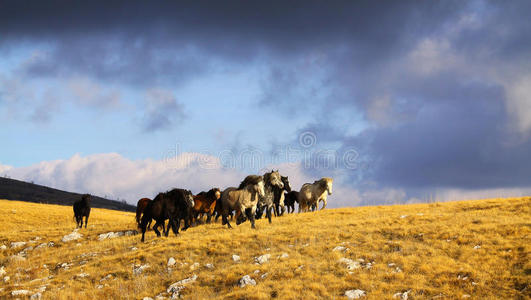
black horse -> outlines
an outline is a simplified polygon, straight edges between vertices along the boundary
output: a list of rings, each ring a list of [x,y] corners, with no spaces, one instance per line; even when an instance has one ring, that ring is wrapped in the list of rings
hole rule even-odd
[[[149,222],[153,219],[157,222],[153,227],[153,229],[159,238],[161,234],[157,227],[163,226],[163,231],[166,237],[168,236],[170,227],[171,227],[174,234],[178,235],[181,220],[184,220],[184,224],[183,231],[188,229],[191,223],[192,211],[194,204],[192,193],[188,190],[180,189],[173,189],[165,193],[160,193],[148,204],[143,213],[140,226],[142,230],[142,236],[141,241],[144,242],[144,236]],[[166,219],[169,219],[169,223],[164,231],[164,223]]]
[[[83,224],[83,217],[85,217],[85,229],[87,226],[88,220],[90,213],[91,209],[90,205],[91,195],[87,194],[83,194],[81,200],[77,201],[73,204],[74,218],[75,216],[76,223],[78,228],[82,228]]]
[[[273,187],[274,197],[273,201],[274,203],[274,213],[276,217],[283,215],[285,211],[285,198],[283,202],[281,197],[285,197],[284,191],[291,192],[291,187],[287,176],[281,176],[281,180],[284,186],[283,188],[277,187],[278,186]]]
[[[298,198],[299,192],[297,191],[292,191],[285,194],[285,198],[284,203],[287,208],[287,213],[293,213],[295,209],[295,202],[298,203]]]

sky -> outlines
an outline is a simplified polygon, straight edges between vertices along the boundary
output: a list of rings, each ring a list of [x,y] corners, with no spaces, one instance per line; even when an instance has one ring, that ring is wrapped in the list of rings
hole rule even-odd
[[[86,192],[132,203],[174,187],[190,188],[194,193],[216,187],[236,186],[248,174],[261,174],[273,168],[288,176],[294,189],[325,176],[334,178],[334,191],[328,203],[332,207],[520,196],[531,194],[531,1],[164,1],[0,1],[0,175],[81,193]]]

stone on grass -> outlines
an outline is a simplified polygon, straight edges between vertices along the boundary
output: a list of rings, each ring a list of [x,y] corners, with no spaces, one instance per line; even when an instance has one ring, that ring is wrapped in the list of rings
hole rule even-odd
[[[184,289],[186,285],[193,282],[197,280],[197,275],[194,274],[192,277],[181,280],[172,284],[168,287],[167,292],[168,293],[172,294],[171,299],[175,299],[179,298],[180,291]]]
[[[42,293],[38,292],[34,294],[29,298],[32,300],[37,300],[42,298]]]
[[[205,267],[208,269],[214,269],[214,265],[210,263],[206,263],[208,264],[205,264]]]
[[[11,244],[11,248],[17,248],[22,247],[26,245],[26,242],[12,242]]]
[[[153,300],[153,298],[149,297],[145,297],[141,300]]]
[[[195,262],[190,266],[190,270],[193,270],[191,271],[195,270],[200,267],[200,264],[196,262]]]
[[[347,266],[347,270],[353,270],[361,268],[361,266],[359,262],[348,258],[341,258],[340,257],[339,262],[346,265]]]
[[[476,250],[477,250],[481,248],[481,246],[480,245],[476,245],[472,248]]]
[[[4,245],[0,245],[0,250],[5,250],[8,248]]]
[[[106,232],[108,233],[99,234],[98,239],[100,241],[107,239],[110,239],[120,237],[124,235],[124,233],[122,232]]]
[[[232,258],[234,262],[239,262],[240,260],[240,256],[234,254],[233,253]]]
[[[279,259],[287,259],[289,256],[289,254],[287,253],[282,253],[279,257]]]
[[[30,291],[28,290],[15,290],[11,292],[11,295],[14,296],[26,296],[30,294]]]
[[[63,242],[68,242],[74,240],[80,239],[82,236],[82,234],[78,233],[78,229],[73,229],[75,230],[71,233],[64,236],[63,237],[61,240]]]
[[[3,279],[3,281],[7,283],[10,279],[10,276],[5,276]]]
[[[407,300],[408,300],[408,295],[410,291],[409,289],[408,291],[395,293],[393,296],[394,299]]]
[[[176,260],[172,257],[171,256],[168,260],[167,265],[169,267],[171,267],[175,265],[176,264]]]
[[[366,295],[365,291],[358,289],[354,289],[356,290],[347,290],[344,295],[349,299],[358,299],[362,297],[365,297]]]
[[[133,268],[133,274],[135,275],[139,275],[146,269],[150,267],[150,265],[148,264],[143,264],[145,265],[135,266]]]
[[[336,252],[345,252],[350,250],[346,247],[342,246],[337,246],[331,251]]]
[[[250,275],[245,275],[240,279],[238,283],[241,289],[248,285],[252,285],[254,286],[256,285],[256,281],[249,276]]]
[[[259,256],[255,258],[255,262],[259,264],[263,264],[268,262],[270,257],[272,256],[269,254],[265,254],[260,256]]]
[[[2,276],[6,274],[7,272],[6,273],[5,268],[6,267],[2,266],[0,268],[0,276]]]

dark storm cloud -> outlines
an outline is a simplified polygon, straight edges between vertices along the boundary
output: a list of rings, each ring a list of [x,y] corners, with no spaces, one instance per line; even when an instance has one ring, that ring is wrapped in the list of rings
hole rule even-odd
[[[30,2],[13,1],[0,3],[0,48],[8,49],[12,44],[33,42],[48,45],[49,53],[26,64],[18,71],[30,77],[50,77],[83,74],[105,81],[117,81],[126,84],[152,86],[176,85],[211,70],[214,59],[236,68],[244,68],[258,60],[269,66],[262,83],[263,93],[258,101],[264,106],[290,114],[301,111],[313,118],[299,133],[308,131],[316,134],[320,148],[335,143],[341,144],[340,153],[356,148],[362,162],[371,166],[364,170],[347,170],[348,178],[357,181],[373,181],[384,187],[404,187],[412,190],[436,187],[476,188],[530,186],[527,179],[531,177],[531,141],[528,136],[510,129],[511,117],[507,109],[510,80],[528,73],[531,53],[531,18],[531,1],[500,2],[496,1],[309,1],[149,2]],[[178,102],[168,101],[149,109],[145,117],[145,130],[156,130],[176,125],[182,118],[168,119],[164,107]],[[360,134],[350,135],[332,117],[326,117],[336,111],[362,113],[369,127]],[[177,105],[170,108],[178,117],[182,111]],[[306,169],[321,174],[323,170]]]

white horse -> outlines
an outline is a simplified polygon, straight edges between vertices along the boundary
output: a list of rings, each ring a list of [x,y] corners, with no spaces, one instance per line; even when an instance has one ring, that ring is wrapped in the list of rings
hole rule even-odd
[[[328,177],[324,177],[316,181],[312,184],[308,183],[303,184],[301,188],[298,196],[299,204],[299,212],[304,211],[302,212],[308,211],[312,205],[318,206],[318,202],[322,201],[323,203],[321,210],[325,208],[327,204],[327,196],[332,194],[333,179]]]

